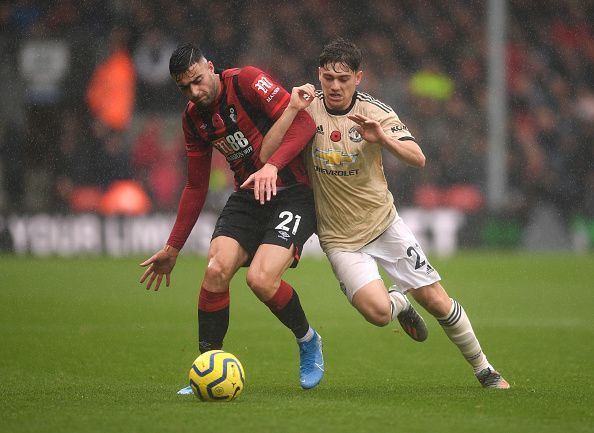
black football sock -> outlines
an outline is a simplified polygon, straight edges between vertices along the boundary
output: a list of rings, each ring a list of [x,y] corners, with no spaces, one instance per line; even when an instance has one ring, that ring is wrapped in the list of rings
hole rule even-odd
[[[223,345],[223,341],[228,329],[229,321],[229,303],[230,301],[229,292],[218,293],[210,292],[202,288],[200,292],[198,310],[199,351],[203,353],[210,350],[222,349]]]
[[[309,324],[306,317],[297,294],[290,285],[282,280],[279,288],[272,298],[264,302],[276,317],[288,328],[292,331],[297,339],[304,337],[309,329]]]
[[[199,351],[202,353],[206,352],[210,350],[222,349],[224,338],[228,329],[229,319],[229,307],[226,307],[220,310],[211,312],[198,309],[199,346]]]

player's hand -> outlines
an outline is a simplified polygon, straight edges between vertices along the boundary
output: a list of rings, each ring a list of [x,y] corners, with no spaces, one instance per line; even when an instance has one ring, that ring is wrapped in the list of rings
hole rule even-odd
[[[253,183],[254,194],[255,200],[257,200],[263,205],[266,201],[270,201],[273,196],[276,196],[277,192],[276,183],[278,175],[278,168],[272,164],[266,163],[261,169],[250,175],[240,187],[243,189],[248,189]]]
[[[379,122],[371,119],[363,115],[359,114],[355,114],[353,115],[348,115],[347,117],[358,125],[356,129],[362,137],[365,140],[372,143],[379,143],[383,141],[385,134]]]
[[[178,250],[168,245],[157,252],[150,258],[139,265],[143,267],[148,267],[143,274],[139,281],[141,284],[150,276],[146,285],[146,289],[149,290],[156,278],[157,281],[154,289],[156,292],[159,288],[164,275],[166,279],[166,286],[170,287],[170,275],[175,265],[179,250]]]
[[[308,83],[301,86],[293,87],[290,100],[287,108],[294,108],[298,110],[302,110],[308,107],[311,103],[315,97],[315,87],[311,84]]]

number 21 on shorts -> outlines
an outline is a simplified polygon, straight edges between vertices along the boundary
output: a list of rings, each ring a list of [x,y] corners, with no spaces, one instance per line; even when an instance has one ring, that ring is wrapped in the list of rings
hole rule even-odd
[[[274,228],[277,230],[282,230],[290,233],[294,235],[296,234],[298,229],[301,218],[301,215],[295,215],[289,211],[282,211],[279,215],[279,217],[282,221]],[[292,224],[292,230],[291,226]]]

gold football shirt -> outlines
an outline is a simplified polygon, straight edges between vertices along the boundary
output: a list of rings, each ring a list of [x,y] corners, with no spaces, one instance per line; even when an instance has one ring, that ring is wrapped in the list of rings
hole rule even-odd
[[[316,96],[307,110],[317,124],[317,131],[305,154],[307,170],[314,190],[318,223],[318,234],[323,250],[327,252],[334,250],[349,251],[356,251],[380,235],[393,221],[397,214],[392,195],[388,189],[383,169],[381,145],[365,141],[357,131],[357,124],[350,120],[346,115],[358,113],[378,121],[387,135],[396,139],[414,140],[409,131],[390,107],[365,93],[359,92],[355,93],[351,106],[341,113],[326,110],[322,91],[316,91]]]

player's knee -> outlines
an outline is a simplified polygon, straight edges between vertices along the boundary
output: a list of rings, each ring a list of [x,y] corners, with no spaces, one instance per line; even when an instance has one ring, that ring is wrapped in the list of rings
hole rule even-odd
[[[232,268],[225,266],[214,258],[211,258],[205,271],[204,280],[206,286],[228,286],[229,283],[233,275]]]
[[[246,276],[246,281],[248,285],[251,289],[256,295],[260,299],[267,299],[271,297],[274,293],[276,289],[273,278],[267,273],[263,271],[250,268]]]
[[[372,305],[358,310],[361,311],[360,312],[368,322],[374,325],[379,327],[383,327],[387,325],[391,322],[391,309],[384,306],[376,305]]]
[[[390,322],[391,320],[391,316],[390,314],[380,313],[373,313],[375,314],[367,315],[365,316],[366,320],[370,323],[376,326],[381,327],[387,326]]]
[[[382,327],[387,325],[390,323],[392,310],[391,303],[383,285],[380,285],[368,285],[360,289],[355,292],[351,301],[352,304],[367,321],[373,325]]]

